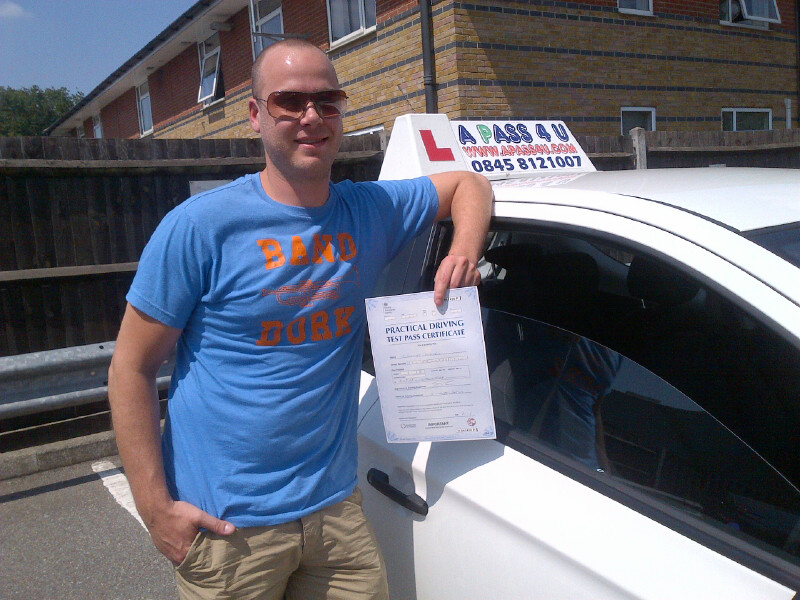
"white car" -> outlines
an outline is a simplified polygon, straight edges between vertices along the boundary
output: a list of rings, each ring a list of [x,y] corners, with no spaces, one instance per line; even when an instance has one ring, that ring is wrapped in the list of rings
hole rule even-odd
[[[388,444],[369,350],[365,354],[359,417],[359,478],[366,508],[386,558],[392,600],[575,599],[770,600],[800,598],[800,302],[800,170],[717,168],[599,172],[586,168],[499,178],[493,182],[496,200],[480,293],[497,440]],[[388,267],[376,296],[432,290],[432,275],[448,249],[451,227],[445,221],[417,240]],[[402,156],[418,155],[386,174],[393,177],[443,170],[448,165],[424,164],[432,149],[431,134],[409,149],[419,131],[433,132],[436,151],[449,148],[469,166],[475,153],[459,139],[457,126],[415,117],[394,126]]]

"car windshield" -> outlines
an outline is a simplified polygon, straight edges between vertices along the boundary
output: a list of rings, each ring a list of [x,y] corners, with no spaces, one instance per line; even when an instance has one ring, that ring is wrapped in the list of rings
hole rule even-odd
[[[763,247],[780,256],[794,265],[800,268],[800,224],[793,224],[793,225],[766,231],[759,231],[746,234],[746,237]]]

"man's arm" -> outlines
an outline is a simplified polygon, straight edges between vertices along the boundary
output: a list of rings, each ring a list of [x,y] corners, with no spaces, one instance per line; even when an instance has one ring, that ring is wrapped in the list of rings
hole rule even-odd
[[[187,503],[173,501],[166,484],[160,438],[160,424],[156,378],[159,368],[177,342],[181,330],[170,327],[150,317],[128,304],[121,326],[109,372],[109,398],[118,449],[139,512],[150,533],[156,547],[176,565],[182,561],[200,527],[222,534],[234,532],[233,524],[222,521]]]
[[[481,175],[464,171],[456,171],[436,174],[430,176],[439,196],[439,209],[436,217],[437,221],[448,217],[452,218],[454,226],[454,237],[448,255],[441,263],[435,277],[434,300],[437,306],[442,304],[447,289],[479,284],[481,278],[476,266],[483,252],[492,210],[493,193],[490,182]]]

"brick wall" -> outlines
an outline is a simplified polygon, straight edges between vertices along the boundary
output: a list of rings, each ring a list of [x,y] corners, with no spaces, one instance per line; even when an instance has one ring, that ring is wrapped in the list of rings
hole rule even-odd
[[[786,127],[784,97],[792,98],[797,120],[796,46],[792,35],[793,11],[789,1],[781,0],[782,26],[771,25],[768,31],[719,25],[719,5],[703,1],[655,2],[656,17],[620,14],[616,1],[571,4],[544,1],[506,2],[501,12],[497,3],[484,0],[471,3],[436,1],[433,8],[435,58],[439,109],[453,118],[508,117],[565,119],[578,134],[620,134],[620,107],[655,107],[658,129],[685,130],[720,130],[722,107],[771,108],[774,128]],[[381,124],[389,128],[397,115],[425,109],[418,2],[379,0],[378,28],[374,37],[368,36],[330,54],[352,99],[345,123],[346,130],[356,130]]]
[[[719,25],[718,14],[711,10],[704,20],[681,17],[628,15],[598,4],[584,10],[537,1],[513,4],[503,12],[494,11],[495,2],[438,3],[441,24],[450,16],[455,24],[455,36],[445,40],[438,32],[453,26],[436,25],[437,73],[440,86],[440,108],[452,117],[489,116],[564,119],[576,134],[620,134],[620,106],[655,107],[658,129],[683,130],[720,130],[722,107],[771,108],[774,128],[785,128],[784,98],[790,97],[797,106],[796,46],[793,36],[775,28],[765,31]],[[682,3],[687,11],[696,3]]]
[[[704,0],[653,0],[653,11],[656,17],[670,16],[672,17],[679,16],[711,22],[719,22],[719,2]],[[776,0],[782,23],[778,25],[770,25],[771,30],[777,28],[790,32],[794,31],[795,12],[793,0]],[[574,3],[569,6],[580,10],[605,9],[617,12],[618,0],[596,0],[591,2]],[[529,5],[542,5],[541,2],[505,2],[501,4],[514,4],[518,6]]]
[[[196,103],[200,77],[197,45],[192,45],[149,78],[154,120],[154,137],[163,138],[250,137],[254,135],[247,120],[247,101],[250,84],[250,70],[253,61],[248,8],[244,8],[227,21],[232,26],[230,31],[220,33],[221,54],[220,58],[225,90],[225,98],[208,106]]]
[[[619,135],[622,106],[655,107],[658,130],[720,130],[722,108],[770,108],[775,129],[786,128],[784,98],[792,99],[794,127],[798,126],[797,52],[793,0],[777,0],[783,22],[766,30],[720,25],[718,3],[705,0],[654,0],[654,17],[619,13],[616,0],[575,3],[547,0],[457,2],[442,0],[433,1],[434,47],[439,110],[452,118],[503,117],[565,120],[577,135]],[[346,132],[382,125],[390,129],[396,115],[425,111],[420,19],[417,0],[377,0],[377,30],[329,53],[351,98],[344,123]],[[248,12],[245,8],[231,18],[232,31],[220,33],[226,98],[205,108],[195,103],[200,70],[194,45],[149,78],[156,137],[253,137],[248,121],[249,75],[252,59]],[[329,49],[326,0],[283,0],[284,31],[302,35],[325,50]],[[114,103],[123,113],[103,117],[104,135],[136,136],[138,132],[134,90]]]
[[[379,9],[387,5],[394,17],[379,13],[377,31],[329,53],[339,73],[340,84],[347,90],[351,99],[348,103],[348,113],[345,119],[345,132],[383,125],[390,130],[395,117],[410,112],[424,112],[425,108],[420,21],[417,1],[394,2],[378,2]]]
[[[415,7],[418,5],[418,1],[414,0],[376,0],[377,21],[379,24],[391,19],[406,11]]]
[[[415,9],[418,3],[414,0],[378,1],[380,29],[388,26],[388,35],[379,36],[374,33],[332,52],[330,56],[337,68],[340,81],[347,89],[352,98],[349,113],[345,120],[345,131],[352,131],[376,125],[391,125],[395,116],[409,112],[409,101],[414,110],[424,110],[424,96],[407,99],[405,95],[393,103],[398,105],[388,114],[382,103],[395,100],[394,85],[387,85],[386,79],[391,73],[393,81],[402,81],[402,87],[413,92],[422,89],[422,70],[418,15]],[[252,55],[249,49],[249,22],[247,11],[242,11],[231,20],[234,26],[228,36],[221,38],[223,67],[226,90],[226,99],[202,111],[185,111],[165,122],[157,122],[154,136],[179,138],[206,137],[254,137],[248,121],[249,73],[252,63]],[[326,0],[310,0],[306,2],[283,2],[284,30],[289,33],[302,35],[323,49],[329,49]],[[229,83],[226,56],[234,56],[229,47],[245,39],[249,54],[239,53],[240,71],[245,71],[240,66],[246,64],[246,79],[241,87],[233,88]],[[396,61],[413,61],[392,72]],[[384,6],[390,12],[385,14],[380,12]],[[384,65],[390,67],[389,71],[382,70]],[[192,90],[196,95],[196,82]],[[390,13],[396,15],[387,19]]]
[[[249,125],[247,102],[251,96],[249,86],[240,87],[237,91],[227,91],[227,85],[225,99],[174,120],[154,134],[158,138],[198,139],[209,138],[242,138],[255,136]]]
[[[283,23],[285,32],[304,36],[307,40],[323,49],[327,50],[329,46],[329,36],[327,20],[327,9],[325,0],[306,0],[298,1],[284,0],[282,4]]]
[[[221,57],[221,63],[226,89],[237,89],[244,85],[249,85],[251,69],[253,61],[253,47],[251,39],[249,13],[248,9],[246,8],[236,13],[228,22],[233,26],[230,32],[220,32],[220,41],[222,50]]]
[[[719,3],[702,0],[653,0],[653,11],[658,16],[685,16],[712,23],[719,22]],[[781,24],[770,24],[770,30],[791,33],[795,30],[795,8],[792,0],[777,0],[777,5],[781,20]],[[606,6],[616,7],[616,2],[612,2]]]
[[[149,78],[149,86],[154,127],[156,131],[161,128],[177,115],[182,115],[197,108],[197,97],[200,80],[198,51],[196,44],[186,47],[179,55],[151,74]]]
[[[796,35],[797,31],[797,13],[795,7],[797,0],[776,0],[782,23],[780,27],[785,32]]]
[[[139,134],[139,127],[135,88],[131,89],[101,109],[101,118],[103,125],[103,133],[105,138],[126,138],[137,137]]]

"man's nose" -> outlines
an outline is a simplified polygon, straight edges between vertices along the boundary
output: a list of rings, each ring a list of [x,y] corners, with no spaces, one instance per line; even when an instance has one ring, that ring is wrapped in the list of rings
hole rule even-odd
[[[323,119],[321,114],[317,106],[313,100],[309,100],[305,107],[303,115],[301,117],[301,123],[312,123],[316,121],[322,121]]]

